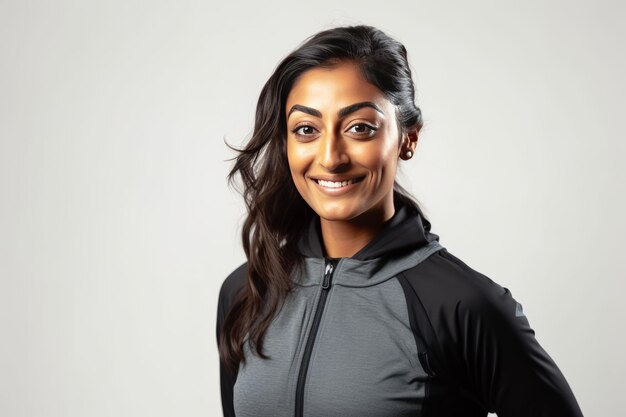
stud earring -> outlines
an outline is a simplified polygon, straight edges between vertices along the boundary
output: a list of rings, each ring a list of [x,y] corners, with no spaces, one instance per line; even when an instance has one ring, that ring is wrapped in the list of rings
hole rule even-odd
[[[407,150],[404,155],[406,159],[410,159],[413,155],[412,151],[411,150]]]

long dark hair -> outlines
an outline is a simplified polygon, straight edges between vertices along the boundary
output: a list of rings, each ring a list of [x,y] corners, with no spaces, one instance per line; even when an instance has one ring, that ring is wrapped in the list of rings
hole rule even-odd
[[[235,176],[239,175],[243,184],[242,193],[248,213],[242,229],[243,248],[248,259],[245,285],[235,299],[223,322],[220,337],[220,358],[226,366],[233,370],[241,362],[245,363],[244,344],[246,337],[251,348],[261,358],[269,358],[263,352],[264,335],[280,304],[292,289],[291,273],[302,264],[302,258],[297,249],[297,242],[304,229],[316,214],[301,197],[294,184],[289,169],[286,151],[287,132],[285,114],[286,99],[296,79],[304,72],[315,67],[329,67],[343,61],[356,62],[366,79],[383,92],[391,103],[395,105],[400,136],[410,130],[419,131],[422,125],[421,112],[414,102],[415,91],[404,45],[372,26],[359,25],[328,29],[311,36],[280,62],[261,91],[257,104],[255,122],[252,137],[243,149],[230,148],[238,152],[234,165],[228,175],[229,184],[233,184]],[[423,214],[418,204],[396,181],[394,187],[394,199],[414,208]]]

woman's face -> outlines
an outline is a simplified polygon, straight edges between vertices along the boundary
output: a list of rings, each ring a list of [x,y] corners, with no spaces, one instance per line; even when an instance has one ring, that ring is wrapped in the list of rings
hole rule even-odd
[[[383,216],[385,220],[394,215],[393,186],[400,152],[413,148],[405,137],[403,149],[400,144],[395,108],[379,89],[365,80],[355,64],[343,63],[333,68],[314,68],[303,73],[294,84],[286,101],[287,133],[287,153],[291,174],[296,187],[304,199],[321,218],[327,221],[348,221],[367,218]]]

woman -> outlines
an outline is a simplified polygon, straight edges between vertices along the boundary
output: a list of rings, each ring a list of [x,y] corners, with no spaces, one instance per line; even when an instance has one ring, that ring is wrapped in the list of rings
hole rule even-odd
[[[568,384],[554,362],[539,345],[520,306],[507,291],[445,250],[418,205],[395,181],[397,164],[413,158],[422,122],[420,110],[414,104],[414,87],[404,46],[371,26],[353,26],[326,30],[311,37],[281,62],[260,93],[253,136],[237,158],[228,180],[240,174],[248,213],[243,229],[243,245],[248,260],[226,278],[219,296],[217,334],[221,360],[221,391],[224,416],[485,416],[490,411],[502,416],[577,416],[582,415]]]

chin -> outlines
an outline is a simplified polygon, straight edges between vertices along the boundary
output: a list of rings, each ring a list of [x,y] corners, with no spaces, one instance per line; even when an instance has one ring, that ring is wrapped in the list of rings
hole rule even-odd
[[[328,221],[348,221],[353,219],[359,215],[359,213],[354,207],[340,206],[335,206],[333,207],[319,207],[315,209],[316,212],[319,216],[321,218]]]

